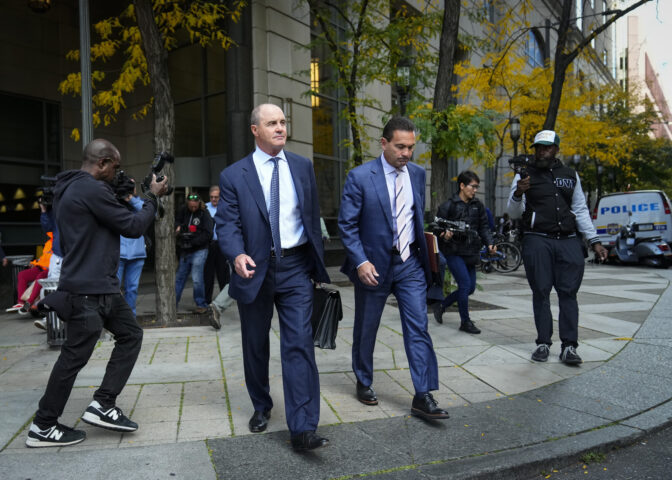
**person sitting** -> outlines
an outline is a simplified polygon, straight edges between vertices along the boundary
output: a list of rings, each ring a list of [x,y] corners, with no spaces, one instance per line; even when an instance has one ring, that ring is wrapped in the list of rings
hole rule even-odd
[[[40,294],[41,286],[38,280],[46,278],[49,272],[49,264],[51,259],[53,236],[52,232],[48,232],[47,235],[49,237],[43,248],[43,252],[39,259],[31,261],[32,267],[19,272],[17,279],[17,292],[18,304],[7,311],[17,311],[21,316],[30,313],[37,317],[40,316],[34,303]]]

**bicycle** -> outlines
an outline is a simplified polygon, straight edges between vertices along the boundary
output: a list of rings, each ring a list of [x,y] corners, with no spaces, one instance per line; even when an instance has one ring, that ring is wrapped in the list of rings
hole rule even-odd
[[[481,271],[485,273],[490,273],[494,270],[501,273],[510,273],[518,269],[522,262],[522,255],[520,250],[514,243],[506,241],[501,241],[495,244],[497,250],[494,254],[490,254],[485,246],[480,252]]]

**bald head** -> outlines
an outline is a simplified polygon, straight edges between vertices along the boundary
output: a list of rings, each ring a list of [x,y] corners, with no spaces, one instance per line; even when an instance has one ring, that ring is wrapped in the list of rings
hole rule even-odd
[[[272,113],[277,113],[279,112],[284,114],[280,108],[276,105],[268,103],[257,105],[253,110],[250,117],[250,124],[259,126],[261,119],[262,115],[267,112]]]
[[[104,139],[94,139],[84,148],[81,169],[91,173],[96,179],[111,182],[120,166],[120,154],[117,148],[110,142]]]
[[[271,104],[261,104],[254,108],[251,115],[251,130],[255,138],[255,141],[259,149],[272,156],[277,156],[283,148],[286,142],[287,133],[286,128],[286,120],[283,111],[278,106]]]
[[[104,139],[94,139],[84,148],[83,155],[83,164],[94,164],[100,159],[116,157],[120,157],[118,149],[110,142]]]

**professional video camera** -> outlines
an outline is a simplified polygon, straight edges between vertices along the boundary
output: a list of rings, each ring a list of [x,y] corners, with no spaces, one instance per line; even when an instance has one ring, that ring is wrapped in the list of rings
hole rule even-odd
[[[39,202],[47,207],[53,205],[54,192],[54,188],[56,181],[56,177],[52,177],[44,175],[39,178],[43,181],[43,186],[38,189]]]
[[[166,162],[170,163],[174,163],[174,157],[166,152],[161,152],[155,156],[149,174],[144,179],[141,185],[143,193],[147,193],[149,191],[152,180],[152,175],[156,175],[156,181],[159,182],[163,181],[164,177],[161,172]],[[164,213],[164,208],[160,200],[158,200],[157,210],[159,217],[163,217]],[[169,184],[167,187],[166,195],[173,193],[173,187]]]
[[[161,172],[166,162],[170,163],[174,163],[174,157],[168,153],[162,152],[155,156],[149,174],[144,179],[142,183],[142,189],[143,193],[148,192],[152,181],[152,174],[156,175],[156,181],[159,182],[163,181],[164,177]],[[168,185],[166,195],[172,194],[173,186]]]
[[[56,184],[56,177],[50,177],[46,175],[42,175],[40,178],[43,184],[42,187],[37,189],[38,201],[39,202],[46,207],[50,207],[54,202],[54,187]]]
[[[449,220],[435,216],[434,221],[430,226],[433,234],[437,236],[446,231],[451,231],[453,235],[450,240],[462,243],[470,243],[473,241],[478,241],[478,233],[469,226],[471,225],[461,220]]]
[[[193,246],[193,242],[195,235],[194,233],[187,231],[181,231],[178,236],[177,241],[178,239],[178,247],[183,250],[190,250]]]
[[[515,173],[519,174],[521,179],[527,178],[529,175],[527,171],[527,167],[533,164],[534,160],[532,155],[521,154],[517,156],[510,159],[509,162],[510,167],[514,170]]]
[[[117,172],[112,184],[116,196],[119,201],[125,202],[125,200],[128,196],[133,194],[135,190],[135,182],[122,170]]]
[[[464,233],[470,230],[470,225],[463,221],[456,221],[444,219],[439,217],[435,217],[433,222],[435,226],[434,230],[434,234],[441,233],[444,231],[450,230],[454,233]]]

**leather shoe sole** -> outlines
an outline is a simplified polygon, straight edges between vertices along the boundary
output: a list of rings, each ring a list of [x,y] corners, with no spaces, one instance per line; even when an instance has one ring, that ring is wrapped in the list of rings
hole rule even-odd
[[[417,408],[412,408],[410,412],[414,415],[427,420],[433,420],[448,419],[450,415],[446,412],[436,413],[429,413]]]

